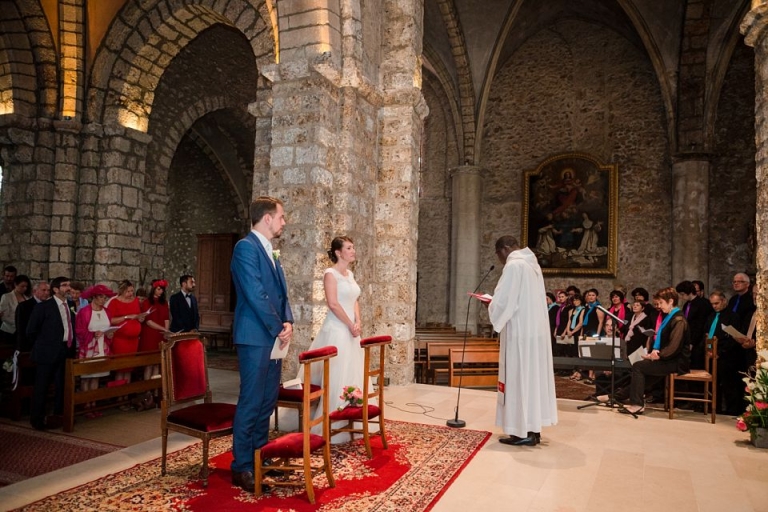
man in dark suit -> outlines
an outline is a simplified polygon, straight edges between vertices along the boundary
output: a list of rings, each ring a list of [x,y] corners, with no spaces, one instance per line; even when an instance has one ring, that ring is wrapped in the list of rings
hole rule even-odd
[[[734,313],[739,319],[733,326],[743,334],[748,330],[752,315],[756,308],[750,288],[750,280],[749,276],[743,273],[738,273],[733,276],[732,285],[734,294],[730,299],[728,303],[728,310]]]
[[[199,331],[199,324],[200,320],[197,301],[194,295],[192,295],[196,285],[194,277],[190,275],[181,275],[180,280],[181,290],[170,297],[169,301],[170,317],[171,315],[170,331],[175,333],[180,332]]]
[[[27,336],[27,328],[33,309],[37,304],[50,299],[50,285],[44,281],[39,281],[33,289],[32,299],[19,303],[15,314],[16,336],[17,334],[16,349],[22,352],[30,352],[32,347],[32,342]]]
[[[710,296],[710,302],[714,310],[707,320],[706,326],[708,338],[717,337],[718,341],[717,376],[717,407],[719,413],[736,416],[744,411],[744,386],[741,373],[744,357],[744,351],[739,343],[723,330],[723,325],[733,326],[738,320],[738,316],[728,307],[728,303],[723,292],[715,291]]]
[[[3,268],[2,282],[1,280],[0,284],[0,296],[4,294],[14,290],[15,286],[14,281],[17,275],[17,271],[16,267],[12,265],[9,265]]]
[[[689,325],[690,336],[692,348],[691,357],[691,368],[698,369],[704,369],[704,352],[703,348],[708,325],[707,320],[713,311],[712,307],[708,300],[698,296],[694,284],[690,281],[683,281],[675,287],[680,299],[686,303],[681,307],[684,315]]]
[[[64,374],[66,357],[73,357],[76,353],[74,305],[67,302],[70,280],[66,277],[57,277],[51,281],[50,287],[54,298],[43,302],[34,307],[27,328],[27,336],[32,342],[32,359],[37,366],[30,416],[30,422],[34,428],[40,430],[58,426],[63,410]],[[46,421],[46,396],[52,380],[55,386],[54,418]]]
[[[233,333],[239,360],[240,390],[234,424],[233,444],[232,483],[250,492],[254,491],[254,450],[266,444],[268,440],[270,417],[276,405],[281,372],[281,358],[272,359],[271,352],[277,341],[282,349],[289,344],[293,331],[293,318],[288,299],[286,282],[279,258],[279,251],[273,251],[271,240],[281,236],[285,222],[282,201],[269,197],[259,197],[249,206],[253,230],[235,245],[231,265],[231,271],[238,298],[234,316]]]

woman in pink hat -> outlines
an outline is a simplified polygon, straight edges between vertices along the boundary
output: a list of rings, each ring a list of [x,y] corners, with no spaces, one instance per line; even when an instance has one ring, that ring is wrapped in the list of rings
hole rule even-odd
[[[115,296],[114,292],[106,286],[99,284],[91,287],[82,292],[81,297],[91,301],[91,303],[79,309],[76,316],[75,327],[78,342],[79,358],[84,359],[111,355],[111,345],[112,333],[104,334],[111,325],[111,318],[107,310],[104,306],[108,298]],[[94,390],[98,388],[99,378],[109,376],[109,371],[95,374],[83,375],[81,379],[81,387],[82,391]],[[95,402],[85,404],[87,419],[101,416],[100,412],[88,410],[95,407]]]

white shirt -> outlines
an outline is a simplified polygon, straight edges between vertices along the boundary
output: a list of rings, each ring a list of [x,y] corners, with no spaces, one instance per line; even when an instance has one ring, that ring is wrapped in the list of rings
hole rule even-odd
[[[68,306],[66,302],[61,300],[56,296],[53,297],[57,304],[58,309],[61,317],[64,329],[63,342],[67,342],[69,338],[69,327],[71,320],[70,312]],[[65,306],[62,308],[62,304]]]
[[[268,256],[271,263],[275,268],[275,263],[273,255],[273,248],[271,242],[264,235],[259,232],[255,230],[250,231],[255,234],[264,248]]]

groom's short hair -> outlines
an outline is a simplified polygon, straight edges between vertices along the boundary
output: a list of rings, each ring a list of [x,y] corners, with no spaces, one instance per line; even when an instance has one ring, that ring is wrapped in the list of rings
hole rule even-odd
[[[254,225],[261,221],[265,214],[269,213],[274,214],[277,210],[277,205],[283,205],[283,203],[280,199],[268,196],[262,196],[257,198],[251,203],[250,208],[251,223]]]

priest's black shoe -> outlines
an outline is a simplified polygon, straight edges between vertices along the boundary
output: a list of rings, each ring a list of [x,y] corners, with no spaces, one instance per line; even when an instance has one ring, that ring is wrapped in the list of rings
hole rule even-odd
[[[250,471],[238,472],[232,471],[232,484],[243,489],[244,490],[251,493],[255,492],[254,477],[254,473]]]
[[[518,446],[534,446],[541,443],[541,438],[540,433],[532,432],[528,432],[526,437],[522,438],[518,436],[511,435],[505,438],[500,438],[499,441],[503,444]]]

